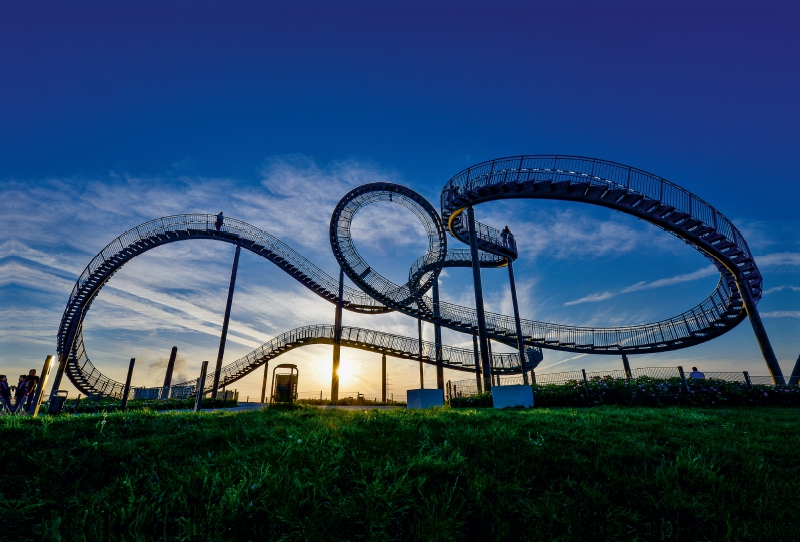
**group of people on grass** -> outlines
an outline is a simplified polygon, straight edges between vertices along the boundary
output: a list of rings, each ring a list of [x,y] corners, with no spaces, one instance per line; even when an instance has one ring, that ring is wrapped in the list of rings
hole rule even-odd
[[[36,369],[31,369],[28,375],[20,375],[16,385],[10,385],[6,375],[0,375],[0,413],[23,413],[29,411],[35,392],[39,384],[39,376],[36,375]]]

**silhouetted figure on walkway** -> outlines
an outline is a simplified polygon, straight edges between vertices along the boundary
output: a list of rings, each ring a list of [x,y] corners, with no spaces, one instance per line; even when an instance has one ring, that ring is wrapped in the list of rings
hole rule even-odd
[[[217,215],[215,223],[215,227],[217,231],[221,231],[220,230],[223,224],[224,220],[223,212],[221,212]]]
[[[690,378],[695,379],[705,379],[705,377],[704,373],[700,372],[697,367],[692,367],[692,371],[689,376]]]
[[[16,387],[15,394],[15,403],[13,408],[12,413],[18,412],[22,410],[28,394],[27,390],[28,388],[28,381],[26,375],[20,375],[19,380]]]
[[[10,412],[12,411],[11,404],[11,390],[7,381],[6,375],[0,375],[0,402],[3,404],[0,404],[0,411],[4,408]]]
[[[502,231],[500,235],[503,246],[507,248],[510,246],[510,241],[513,240],[513,235],[510,230],[507,224]]]
[[[29,410],[33,399],[34,393],[39,383],[40,378],[36,374],[36,369],[31,369],[27,378],[28,386],[28,396],[26,404],[26,411]]]

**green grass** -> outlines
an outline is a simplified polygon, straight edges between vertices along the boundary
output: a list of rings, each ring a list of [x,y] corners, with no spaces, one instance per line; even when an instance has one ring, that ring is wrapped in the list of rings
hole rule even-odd
[[[120,411],[122,406],[120,399],[107,398],[95,399],[73,399],[66,402],[63,408],[63,414],[109,413]],[[195,398],[186,399],[146,400],[129,400],[126,406],[126,411],[161,410],[178,410],[193,409],[195,405]],[[238,401],[232,400],[224,400],[220,398],[213,399],[205,396],[202,401],[202,408],[233,408],[238,406]],[[47,412],[48,402],[44,402],[40,410],[42,413]]]
[[[9,539],[11,530],[21,528],[32,538],[75,540],[521,540],[795,540],[800,528],[800,441],[797,408],[638,408],[601,406],[590,409],[557,408],[499,412],[491,410],[371,411],[322,410],[311,407],[277,408],[241,413],[114,413],[104,417],[0,417],[0,493],[0,538]]]

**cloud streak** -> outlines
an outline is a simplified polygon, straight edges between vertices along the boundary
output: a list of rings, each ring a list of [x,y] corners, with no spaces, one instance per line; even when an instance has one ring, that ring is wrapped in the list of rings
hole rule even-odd
[[[641,281],[626,287],[615,290],[594,293],[575,300],[564,303],[565,306],[572,306],[584,303],[598,302],[607,300],[620,295],[641,291],[665,287],[692,281],[715,275],[719,272],[713,265],[711,265],[690,273],[682,274],[652,281]]]

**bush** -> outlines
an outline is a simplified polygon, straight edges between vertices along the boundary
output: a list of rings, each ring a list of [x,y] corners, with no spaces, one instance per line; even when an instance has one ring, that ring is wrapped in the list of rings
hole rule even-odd
[[[714,407],[727,406],[800,406],[800,387],[755,385],[752,389],[741,383],[711,379],[690,381],[690,390],[686,394],[682,388],[680,378],[658,379],[643,377],[627,381],[610,377],[596,378],[588,382],[588,392],[582,381],[570,381],[562,385],[533,385],[535,407],[585,407],[605,405],[645,406],[649,407],[672,406]],[[491,392],[467,397],[453,397],[449,402],[453,408],[492,407]]]

